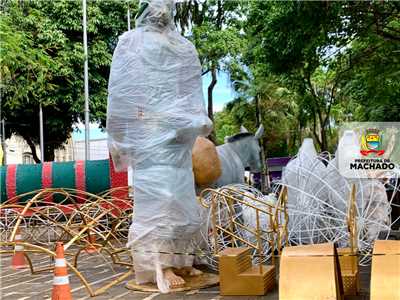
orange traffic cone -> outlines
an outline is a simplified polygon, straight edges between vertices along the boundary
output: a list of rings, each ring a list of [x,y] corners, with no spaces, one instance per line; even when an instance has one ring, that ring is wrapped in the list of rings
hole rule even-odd
[[[64,250],[62,242],[56,242],[56,255],[54,271],[54,276],[52,294],[52,300],[72,300],[72,296],[70,287],[68,274],[66,262],[64,256]]]
[[[14,242],[15,240],[14,254],[11,262],[12,268],[16,270],[19,269],[27,268],[28,267],[24,253],[24,246],[19,244],[19,243],[23,242],[21,232],[20,234],[20,230],[18,227],[15,237]]]
[[[88,236],[88,240],[90,244],[85,248],[85,251],[88,253],[92,253],[99,252],[94,244],[96,242],[96,238],[95,234],[92,234],[89,228],[87,232]]]

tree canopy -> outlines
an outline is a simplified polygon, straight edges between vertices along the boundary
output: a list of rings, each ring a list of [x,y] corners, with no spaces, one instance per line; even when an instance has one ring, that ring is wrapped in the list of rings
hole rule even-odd
[[[177,5],[177,12],[175,19],[183,34],[193,42],[198,52],[202,67],[203,75],[207,74],[211,74],[211,81],[207,89],[207,99],[208,115],[210,119],[214,121],[213,96],[214,89],[218,81],[218,72],[222,70],[232,74],[240,68],[241,58],[243,52],[245,48],[242,29],[243,23],[239,21],[245,14],[244,8],[247,7],[240,1],[209,0],[207,1],[189,0]],[[209,138],[215,142],[217,141],[214,131]]]
[[[223,144],[224,137],[237,132],[242,124],[253,131],[261,121],[267,129],[263,144],[268,156],[293,155],[304,137],[312,136],[320,151],[335,149],[338,125],[346,121],[400,121],[400,83],[398,79],[400,70],[400,3],[392,1],[323,1],[319,2],[297,1],[266,1],[190,0],[178,3],[175,21],[179,30],[194,43],[198,51],[204,74],[210,74],[212,79],[207,93],[209,116],[215,120],[215,141]],[[51,161],[54,148],[59,148],[70,135],[74,124],[83,117],[83,78],[82,9],[80,0],[58,1],[33,0],[29,1],[2,1],[1,30],[1,69],[2,114],[5,118],[7,135],[15,133],[25,138],[34,152],[34,146],[39,141],[38,114],[39,105],[43,105],[45,120],[46,159]],[[89,75],[91,120],[105,125],[108,74],[113,50],[119,35],[127,29],[127,8],[129,3],[133,17],[137,8],[137,1],[100,0],[88,2]],[[229,74],[236,98],[220,112],[213,114],[214,88],[221,70]]]
[[[298,128],[292,134],[295,138],[309,135],[313,137],[321,151],[332,150],[336,136],[337,127],[341,122],[350,120],[365,121],[398,121],[400,117],[399,110],[398,83],[400,46],[399,39],[400,35],[399,10],[400,6],[398,2],[357,1],[347,2],[289,2],[253,1],[250,5],[245,27],[247,35],[248,47],[245,55],[247,64],[253,77],[251,83],[255,87],[261,82],[267,82],[272,78],[283,88],[288,90],[286,102],[294,101],[297,107],[297,118],[285,118],[293,122],[291,128]],[[262,102],[275,101],[276,97],[262,97]],[[274,89],[268,89],[271,94]]]
[[[35,161],[40,161],[34,147],[39,141],[39,105],[43,107],[44,122],[45,160],[54,160],[54,149],[60,148],[70,135],[76,122],[83,119],[83,59],[82,1],[48,1],[34,0],[32,1],[5,1],[2,6],[1,27],[1,70],[2,114],[6,123],[6,137],[14,133],[23,137],[30,146]],[[127,1],[88,1],[87,8],[89,68],[89,80],[91,121],[105,123],[108,75],[113,52],[118,36],[127,29]],[[131,8],[134,12],[136,6],[131,3]]]

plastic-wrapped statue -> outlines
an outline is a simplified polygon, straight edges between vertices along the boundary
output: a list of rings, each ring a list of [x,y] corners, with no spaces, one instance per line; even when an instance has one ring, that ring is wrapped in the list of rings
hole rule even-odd
[[[141,12],[136,21],[136,29],[125,33],[121,36],[113,57],[109,83],[109,93],[107,113],[107,129],[109,137],[109,148],[116,168],[122,170],[129,166],[133,168],[134,208],[134,215],[129,234],[128,246],[132,248],[136,280],[138,284],[155,281],[162,292],[184,285],[184,281],[180,274],[187,272],[194,274],[201,272],[192,268],[193,256],[183,254],[192,252],[192,241],[199,232],[201,218],[195,195],[192,167],[191,150],[197,136],[210,134],[212,126],[204,106],[201,78],[201,68],[197,53],[193,45],[176,31],[173,21],[174,7],[174,0],[149,0],[140,2]]]
[[[282,177],[283,183],[288,186],[288,201],[289,223],[290,238],[300,244],[305,243],[314,243],[319,242],[319,234],[309,229],[322,221],[320,215],[323,208],[323,201],[327,199],[327,195],[324,190],[323,180],[326,179],[326,166],[319,160],[312,138],[305,138],[302,144],[295,159],[291,160],[284,169]]]

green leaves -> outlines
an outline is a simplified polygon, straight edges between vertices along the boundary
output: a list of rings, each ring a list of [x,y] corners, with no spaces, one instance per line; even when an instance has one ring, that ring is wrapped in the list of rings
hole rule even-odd
[[[399,93],[400,57],[400,7],[398,2],[388,1],[314,2],[198,0],[190,0],[179,3],[175,18],[179,29],[196,45],[204,72],[222,70],[228,72],[238,98],[214,117],[218,143],[223,141],[224,136],[236,133],[243,123],[249,130],[255,129],[256,117],[255,99],[258,98],[263,123],[269,133],[266,138],[268,155],[284,155],[295,152],[302,137],[312,135],[322,150],[333,148],[337,125],[347,120],[399,121],[400,113]],[[40,102],[45,110],[46,126],[45,139],[55,148],[59,147],[71,133],[72,124],[83,117],[83,61],[82,30],[82,4],[80,0],[58,0],[4,1],[0,23],[0,67],[2,100],[1,107],[6,120],[7,133],[17,133],[23,136],[31,136],[34,141],[38,141],[38,109]],[[89,78],[91,119],[105,125],[105,116],[109,67],[118,36],[127,30],[127,8],[129,3],[132,20],[137,8],[137,1],[95,0],[88,2]],[[211,92],[208,100],[210,104],[213,100]]]
[[[399,120],[398,82],[392,74],[398,74],[399,66],[399,54],[395,49],[399,50],[400,34],[399,25],[400,7],[398,3],[370,1],[336,2],[278,2],[256,1],[251,3],[247,22],[246,31],[250,46],[246,54],[246,61],[253,73],[256,81],[273,76],[278,76],[280,83],[295,95],[301,137],[302,132],[311,133],[321,150],[333,149],[336,126],[345,120]]]
[[[2,108],[15,109],[22,107],[24,103],[32,102],[31,95],[38,96],[42,96],[44,87],[46,86],[46,82],[52,80],[52,75],[50,70],[54,65],[51,59],[42,48],[37,48],[33,47],[34,44],[29,34],[20,31],[12,24],[10,16],[3,16],[0,20],[0,38],[2,42],[0,49],[1,81],[1,87],[3,96],[5,101],[2,101]],[[52,84],[47,89],[53,89]]]
[[[244,48],[240,34],[234,29],[224,29],[218,30],[214,24],[206,22],[202,25],[193,28],[193,33],[192,38],[198,52],[204,70],[211,69],[212,66],[216,66],[219,68],[227,68],[230,63],[234,63]]]
[[[16,133],[37,143],[39,139],[38,118],[39,103],[43,106],[45,118],[45,145],[49,150],[47,159],[52,159],[51,150],[60,147],[71,134],[73,124],[83,117],[83,64],[82,1],[78,0],[49,1],[43,0],[34,0],[23,2],[12,1],[4,3],[0,22],[1,30],[1,80],[2,98],[1,108],[6,121],[6,130],[8,135]],[[88,33],[89,77],[91,120],[105,125],[105,117],[107,97],[107,85],[112,54],[119,35],[126,31],[127,1],[88,1]],[[131,14],[135,15],[136,3],[130,3]]]

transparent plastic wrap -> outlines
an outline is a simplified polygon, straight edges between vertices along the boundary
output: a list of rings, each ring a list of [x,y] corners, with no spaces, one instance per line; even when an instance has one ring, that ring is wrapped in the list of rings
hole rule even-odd
[[[109,147],[117,170],[125,170],[130,164],[134,165],[153,156],[158,147],[174,143],[178,145],[183,144],[191,145],[197,135],[207,135],[210,131],[212,125],[207,116],[204,104],[201,79],[201,68],[197,53],[193,45],[176,31],[172,21],[174,1],[170,0],[152,0],[137,21],[135,30],[129,31],[122,35],[114,52],[109,81],[107,116],[107,130],[109,138]],[[182,151],[168,151],[167,159],[181,161],[187,159],[182,156]]]
[[[192,241],[199,232],[200,224],[200,212],[195,195],[191,153],[196,137],[208,135],[213,127],[206,113],[202,90],[201,67],[195,47],[177,32],[173,23],[174,1],[170,0],[141,1],[140,7],[145,8],[136,21],[136,29],[125,33],[121,36],[113,56],[110,75],[107,115],[107,128],[109,139],[109,147],[116,169],[123,170],[132,165],[135,208],[133,220],[130,230],[128,246],[132,247],[136,279],[137,283],[156,282],[163,293],[168,291],[168,283],[163,276],[163,269],[171,267],[178,268],[192,266],[193,256],[189,255],[165,253],[187,253],[192,251]]]
[[[346,130],[339,141],[335,158],[325,152],[317,156],[311,141],[305,140],[296,158],[291,161],[284,170],[282,182],[278,183],[278,190],[284,186],[288,187],[289,241],[290,245],[329,242],[334,242],[340,247],[349,247],[351,236],[349,230],[349,203],[353,185],[355,189],[355,210],[356,238],[360,264],[365,265],[370,262],[373,244],[376,239],[388,239],[392,226],[397,223],[398,219],[391,220],[391,204],[393,203],[395,192],[389,197],[386,188],[391,188],[395,191],[398,182],[372,178],[365,178],[361,172],[349,172],[344,176],[339,167],[339,159],[348,162],[357,157],[360,150],[359,141],[355,132]],[[340,150],[342,154],[337,155]]]
[[[339,159],[348,163],[349,159],[354,159],[355,155],[359,152],[359,146],[356,134],[352,131],[345,131],[338,144],[338,149],[334,158],[328,166],[328,170],[329,201],[335,209],[326,211],[328,215],[337,217],[339,221],[331,221],[338,227],[342,222],[340,220],[347,218],[348,208],[352,184],[354,184],[356,189],[356,215],[360,232],[358,237],[360,241],[359,247],[361,251],[366,251],[372,244],[375,239],[379,237],[379,232],[386,230],[390,223],[390,214],[391,208],[388,199],[385,187],[378,179],[366,179],[366,174],[362,174],[360,170],[346,174],[349,178],[344,177],[339,171]],[[340,247],[345,247],[349,246],[348,238],[347,234],[343,234],[336,241]],[[337,154],[339,151],[343,154],[340,158]]]
[[[311,138],[305,138],[296,157],[287,164],[283,171],[282,182],[288,186],[288,198],[289,226],[291,238],[299,243],[315,243],[319,241],[319,233],[308,229],[323,221],[319,216],[324,208],[324,200],[328,198],[324,186],[324,180],[326,177],[326,167],[319,159]]]
[[[353,131],[345,131],[343,135],[340,139],[338,143],[338,148],[335,154],[335,158],[331,161],[327,167],[327,169],[329,176],[327,179],[328,184],[331,188],[329,191],[329,202],[336,208],[345,213],[346,213],[348,206],[348,201],[352,183],[356,184],[358,183],[357,174],[358,171],[351,174],[346,174],[352,177],[352,179],[343,177],[339,170],[339,158],[338,153],[341,151],[342,155],[341,159],[347,163],[356,156],[359,151],[359,146],[357,142],[357,137]],[[357,191],[359,188],[357,185]]]

